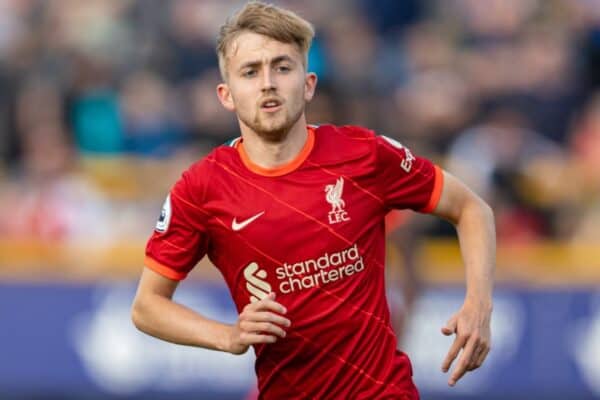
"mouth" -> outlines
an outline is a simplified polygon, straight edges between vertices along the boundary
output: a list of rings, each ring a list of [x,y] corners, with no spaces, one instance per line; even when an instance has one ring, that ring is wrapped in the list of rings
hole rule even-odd
[[[260,103],[260,107],[262,111],[269,112],[274,112],[280,110],[282,107],[283,102],[280,100],[276,98],[269,98],[264,100]]]

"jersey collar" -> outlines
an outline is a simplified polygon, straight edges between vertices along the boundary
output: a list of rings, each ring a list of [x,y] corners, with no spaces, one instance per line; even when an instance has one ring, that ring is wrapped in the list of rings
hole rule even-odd
[[[272,168],[266,168],[258,165],[252,162],[245,151],[243,144],[243,139],[236,141],[235,146],[244,165],[253,172],[260,175],[273,177],[285,175],[297,169],[308,157],[314,146],[315,138],[315,128],[312,126],[307,126],[307,139],[303,147],[295,158],[283,165]]]

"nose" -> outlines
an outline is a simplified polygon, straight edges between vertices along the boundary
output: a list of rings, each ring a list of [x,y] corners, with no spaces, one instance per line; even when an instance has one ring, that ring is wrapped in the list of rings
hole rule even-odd
[[[276,89],[276,84],[274,78],[273,80],[274,77],[270,68],[263,68],[262,73],[262,91],[264,92],[271,91]]]

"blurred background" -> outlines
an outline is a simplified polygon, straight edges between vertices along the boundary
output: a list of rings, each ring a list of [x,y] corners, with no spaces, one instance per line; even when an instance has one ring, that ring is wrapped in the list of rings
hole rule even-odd
[[[492,352],[485,365],[451,390],[439,368],[451,341],[439,333],[440,326],[461,305],[463,272],[453,227],[434,218],[406,212],[394,219],[390,243],[390,288],[404,285],[404,294],[390,289],[392,311],[403,330],[399,344],[412,357],[415,379],[425,399],[600,399],[600,0],[287,0],[274,3],[291,8],[315,24],[317,33],[308,64],[319,77],[318,94],[307,110],[310,123],[360,124],[401,141],[419,155],[427,156],[463,180],[495,208],[499,244]],[[220,81],[214,47],[218,26],[243,2],[218,0],[0,0],[0,295],[0,399],[160,398],[241,399],[254,383],[252,352],[241,357],[165,344],[136,332],[129,320],[129,308],[143,263],[144,245],[153,228],[166,194],[181,172],[215,146],[239,135],[236,119],[218,104],[214,89]],[[177,299],[210,316],[229,322],[236,314],[217,270],[204,260],[178,290]]]

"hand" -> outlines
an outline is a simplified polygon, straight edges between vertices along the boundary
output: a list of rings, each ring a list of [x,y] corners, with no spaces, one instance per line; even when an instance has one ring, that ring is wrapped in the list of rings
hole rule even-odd
[[[451,365],[458,355],[460,350],[462,349],[461,355],[457,365],[456,365],[448,382],[449,386],[454,386],[457,382],[468,371],[475,370],[481,366],[490,350],[491,332],[490,328],[491,310],[491,306],[475,305],[467,301],[460,310],[449,319],[446,325],[441,330],[443,334],[448,336],[456,333],[456,337],[442,365],[442,371],[447,372]]]
[[[230,339],[230,352],[234,354],[242,354],[246,352],[250,345],[265,343],[273,343],[286,336],[286,332],[283,327],[288,328],[291,324],[290,320],[280,315],[287,312],[286,308],[275,300],[275,293],[270,293],[267,297],[257,302],[251,303],[245,306],[231,332]]]

